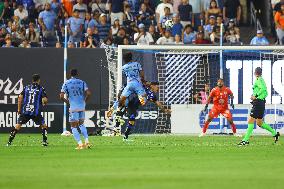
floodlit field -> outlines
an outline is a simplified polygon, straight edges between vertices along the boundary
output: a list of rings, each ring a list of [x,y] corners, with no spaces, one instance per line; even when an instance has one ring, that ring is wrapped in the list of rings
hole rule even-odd
[[[184,188],[188,189],[207,188],[230,189],[234,188],[239,189],[245,188],[250,189],[284,189],[284,141],[280,140],[279,144],[274,145],[271,137],[253,137],[250,146],[240,147],[235,145],[241,138],[215,136],[200,138],[189,136],[132,136],[133,142],[124,143],[120,137],[91,137],[90,141],[94,144],[93,148],[80,151],[75,150],[75,143],[72,137],[62,137],[58,135],[49,135],[50,146],[46,148],[40,146],[41,134],[23,134],[19,133],[15,139],[12,147],[4,147],[9,134],[0,134],[0,189],[43,189],[48,188],[57,189],[76,189],[83,188],[110,189],[114,188],[125,189],[179,189]]]

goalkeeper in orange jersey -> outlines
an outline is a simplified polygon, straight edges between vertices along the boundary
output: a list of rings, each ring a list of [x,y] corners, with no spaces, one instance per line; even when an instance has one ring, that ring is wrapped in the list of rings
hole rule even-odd
[[[213,104],[214,104],[209,114],[207,121],[206,121],[204,126],[200,135],[200,137],[205,136],[207,130],[211,121],[215,118],[219,116],[221,114],[227,119],[231,126],[234,135],[237,136],[241,136],[236,133],[236,127],[233,121],[231,112],[230,111],[228,106],[229,96],[231,100],[231,107],[234,109],[233,99],[234,97],[232,92],[228,87],[224,86],[224,80],[220,78],[217,83],[217,87],[216,87],[212,89],[208,98],[207,101],[204,111],[206,112],[209,104],[212,98],[213,98]]]

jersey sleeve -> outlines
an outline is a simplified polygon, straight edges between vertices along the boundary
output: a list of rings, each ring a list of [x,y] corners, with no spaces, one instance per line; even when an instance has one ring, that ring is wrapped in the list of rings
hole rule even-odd
[[[227,91],[228,95],[233,95],[233,93],[230,88],[227,88]]]
[[[62,93],[68,94],[67,93],[67,87],[65,83],[62,85],[61,92]]]
[[[142,71],[142,67],[140,63],[138,63],[137,62],[139,71]]]
[[[88,90],[88,86],[87,86],[86,82],[83,81],[83,90],[86,91]]]

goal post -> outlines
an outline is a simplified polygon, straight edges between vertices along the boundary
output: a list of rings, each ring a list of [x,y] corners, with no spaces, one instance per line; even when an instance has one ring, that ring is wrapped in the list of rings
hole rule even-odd
[[[235,94],[235,98],[234,102],[238,104],[249,104],[249,97],[252,93],[252,83],[254,82],[253,71],[255,67],[263,67],[264,71],[264,78],[268,84],[269,96],[267,99],[267,104],[274,104],[274,115],[275,123],[279,116],[276,115],[278,104],[282,104],[284,95],[284,48],[281,46],[205,46],[151,45],[144,46],[132,45],[123,45],[116,47],[105,46],[107,56],[110,57],[110,51],[112,59],[108,58],[109,68],[109,72],[112,78],[110,78],[110,104],[116,99],[119,91],[123,85],[122,67],[124,63],[122,57],[125,52],[133,52],[134,56],[134,61],[140,62],[143,66],[147,77],[147,72],[151,72],[152,76],[156,72],[157,77],[151,77],[145,78],[151,80],[155,79],[160,83],[159,100],[165,104],[169,108],[174,104],[197,104],[194,94],[202,89],[205,83],[209,84],[211,88],[215,85],[218,78],[224,74],[225,84],[231,88]],[[167,133],[171,132],[171,126],[162,126],[169,123],[168,117],[159,111],[157,124],[155,130],[156,133]]]

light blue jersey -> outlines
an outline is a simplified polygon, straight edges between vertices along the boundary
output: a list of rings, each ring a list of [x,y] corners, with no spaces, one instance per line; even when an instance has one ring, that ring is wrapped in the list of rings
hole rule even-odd
[[[122,67],[123,74],[124,73],[127,78],[127,84],[122,93],[122,96],[128,97],[129,95],[133,93],[137,94],[141,99],[143,97],[141,96],[146,96],[146,94],[145,90],[141,81],[140,73],[142,70],[142,65],[137,62],[130,62],[126,64]],[[142,104],[146,103],[145,102],[145,100],[144,100]]]
[[[124,73],[127,78],[127,83],[131,82],[131,81],[135,80],[139,82],[141,82],[140,72],[142,71],[142,67],[140,63],[136,62],[130,62],[126,64],[122,67],[122,72]]]
[[[66,81],[63,85],[61,91],[62,92],[66,94],[67,94],[69,100],[70,106],[69,112],[76,112],[85,111],[85,104],[86,106],[85,99],[85,91],[89,90],[88,89],[87,84],[83,81],[79,79],[72,77],[72,78]]]

